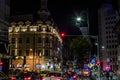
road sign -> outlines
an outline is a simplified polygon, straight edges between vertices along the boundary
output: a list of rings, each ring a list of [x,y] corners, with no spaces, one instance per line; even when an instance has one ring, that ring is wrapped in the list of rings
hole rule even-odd
[[[36,66],[37,69],[40,69],[41,65],[40,63],[37,63]]]
[[[90,63],[88,64],[89,68],[92,68],[93,66],[94,65]]]

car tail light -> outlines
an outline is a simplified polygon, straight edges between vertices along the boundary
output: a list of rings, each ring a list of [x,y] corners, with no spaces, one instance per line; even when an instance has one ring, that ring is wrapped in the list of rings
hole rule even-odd
[[[26,70],[24,73],[25,74],[27,74]]]
[[[44,78],[42,78],[42,80],[47,80]]]
[[[16,76],[15,78],[13,75],[12,80],[16,80]]]
[[[57,78],[56,80],[61,80],[61,78]]]
[[[26,77],[28,78],[24,78],[24,80],[32,80],[31,77]]]
[[[76,74],[75,76],[74,74],[73,78],[77,78]]]
[[[67,74],[70,75],[71,73],[72,72],[68,71]]]
[[[52,77],[56,77],[53,75],[49,76]]]

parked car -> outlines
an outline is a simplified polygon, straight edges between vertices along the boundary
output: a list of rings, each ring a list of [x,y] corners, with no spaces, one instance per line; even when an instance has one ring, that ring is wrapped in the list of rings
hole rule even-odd
[[[12,79],[8,77],[4,72],[0,71],[0,80],[10,80]]]

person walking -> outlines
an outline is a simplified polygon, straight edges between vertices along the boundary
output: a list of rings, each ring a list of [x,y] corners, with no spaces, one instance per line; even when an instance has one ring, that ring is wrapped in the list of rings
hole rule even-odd
[[[114,79],[113,78],[113,72],[111,71],[109,72],[110,80]]]
[[[107,70],[106,75],[107,80],[109,80],[109,72]]]

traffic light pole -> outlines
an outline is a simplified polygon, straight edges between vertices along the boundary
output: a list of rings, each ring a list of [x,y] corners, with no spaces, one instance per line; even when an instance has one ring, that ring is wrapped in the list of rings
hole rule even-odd
[[[97,38],[97,44],[98,42],[97,47],[97,55],[98,61],[100,62],[100,57],[99,50],[99,46],[98,35]],[[100,64],[100,63],[99,63],[98,68],[98,80],[101,80],[100,73],[101,73]]]

